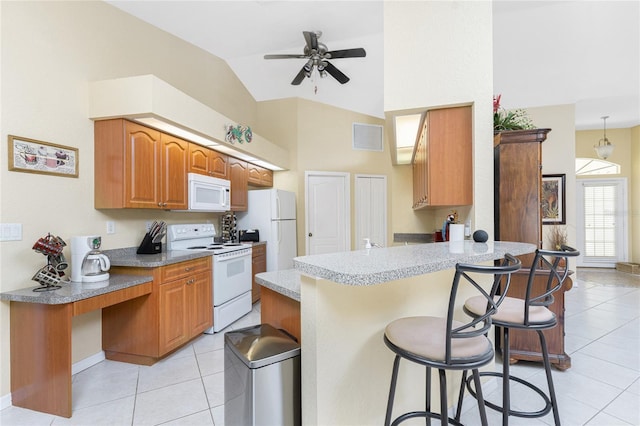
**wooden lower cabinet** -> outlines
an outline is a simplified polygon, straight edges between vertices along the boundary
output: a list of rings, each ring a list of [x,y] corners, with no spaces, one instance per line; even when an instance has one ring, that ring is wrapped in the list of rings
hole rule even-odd
[[[301,342],[301,325],[300,302],[289,297],[283,295],[266,287],[262,288],[261,307],[261,322],[270,324],[276,328],[285,330],[287,333],[296,338],[299,343]]]
[[[135,299],[102,309],[102,324],[103,346],[107,359],[146,365],[151,365],[170,352],[178,348],[203,332],[213,324],[211,257],[207,257],[157,268],[117,267],[112,268],[115,272],[139,275],[153,275],[153,291],[149,296]]]
[[[252,249],[252,303],[256,303],[261,297],[261,290],[262,286],[256,282],[255,275],[259,273],[266,272],[266,243],[261,245],[254,245]]]
[[[551,364],[560,370],[565,370],[571,367],[571,357],[565,353],[564,339],[565,331],[564,323],[565,315],[565,292],[572,288],[572,280],[568,276],[563,285],[554,295],[554,302],[548,307],[556,316],[558,323],[556,327],[544,331]],[[512,329],[509,334],[510,346],[510,363],[515,363],[520,360],[543,362],[542,354],[537,331]],[[524,268],[513,275],[507,296],[524,299],[527,284],[529,269]],[[538,270],[534,279],[533,294],[541,294],[546,287],[548,276],[548,271]],[[502,348],[502,342],[496,339],[500,348]]]

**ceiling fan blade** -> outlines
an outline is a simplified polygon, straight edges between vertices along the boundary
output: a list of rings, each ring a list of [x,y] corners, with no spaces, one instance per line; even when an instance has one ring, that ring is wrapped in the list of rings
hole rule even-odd
[[[330,63],[329,62],[325,62],[325,64],[324,69],[332,76],[342,84],[343,84],[347,83],[350,79],[343,73]]]
[[[366,51],[362,48],[354,48],[352,49],[348,49],[331,51],[327,52],[327,58],[330,59],[344,58],[361,57],[366,57]]]
[[[302,54],[266,54],[268,55],[264,55],[264,59],[288,59],[292,58],[296,59],[300,58],[302,59],[306,58],[306,56]]]
[[[317,36],[315,32],[303,31],[303,34],[305,38],[307,45],[310,50],[316,50],[318,49],[318,45]]]
[[[291,83],[293,85],[300,85],[301,83],[304,79],[306,75],[305,72],[305,67],[302,67],[302,68],[296,76]]]

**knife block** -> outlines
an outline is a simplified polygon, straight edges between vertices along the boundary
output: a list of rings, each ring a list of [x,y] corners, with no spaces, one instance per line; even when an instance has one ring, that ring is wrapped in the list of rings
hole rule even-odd
[[[162,242],[153,243],[151,236],[147,233],[143,239],[140,245],[137,250],[136,254],[157,254],[162,252]]]

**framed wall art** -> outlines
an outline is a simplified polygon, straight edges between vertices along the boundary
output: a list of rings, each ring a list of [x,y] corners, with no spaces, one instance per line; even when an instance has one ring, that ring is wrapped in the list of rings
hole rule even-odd
[[[8,135],[8,169],[12,171],[52,175],[78,178],[78,149],[70,147],[13,135]]]
[[[566,224],[566,190],[565,186],[566,174],[551,174],[542,176],[542,224],[551,225]]]

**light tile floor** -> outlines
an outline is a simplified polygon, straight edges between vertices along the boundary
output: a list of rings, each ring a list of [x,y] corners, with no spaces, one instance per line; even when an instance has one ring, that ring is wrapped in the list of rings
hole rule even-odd
[[[577,271],[573,289],[566,294],[566,352],[572,356],[572,368],[562,372],[554,369],[553,376],[559,399],[562,424],[567,425],[640,425],[640,276],[609,270],[581,269]],[[51,425],[224,425],[223,333],[204,335],[170,356],[150,367],[109,361],[103,361],[73,376],[73,416],[69,419],[14,407],[0,411],[0,426]],[[546,390],[546,382],[541,364],[520,362],[512,366],[512,373],[528,380]],[[246,327],[260,322],[260,306],[258,302],[250,313],[224,331]],[[469,425],[480,425],[474,399],[466,398],[462,422]],[[530,409],[522,401],[538,402],[516,386],[512,392],[514,404],[519,409]],[[550,414],[542,419],[510,419],[512,425],[537,425],[554,424]],[[494,382],[493,391],[489,386],[485,396],[496,403],[502,399],[498,384]],[[500,414],[488,409],[489,425],[500,424]],[[496,369],[502,368],[498,357]]]

